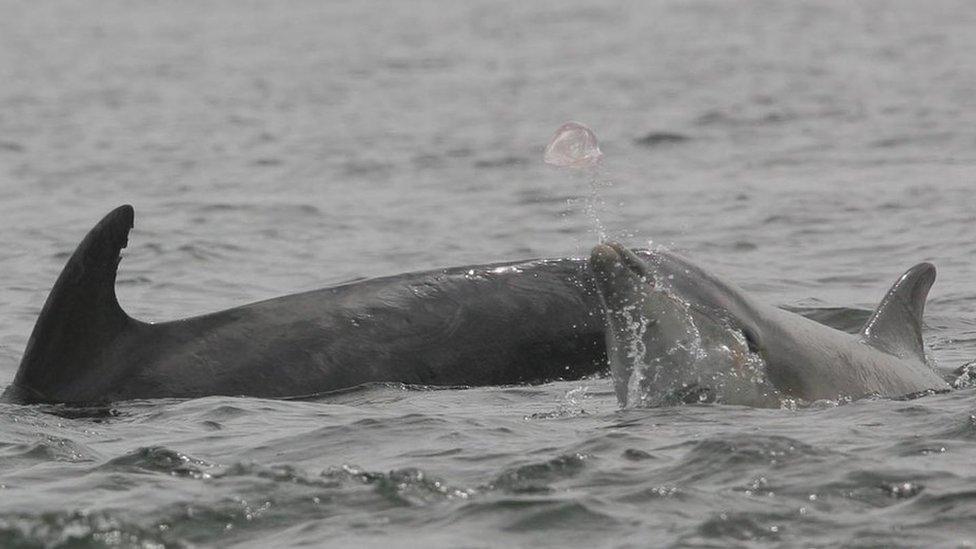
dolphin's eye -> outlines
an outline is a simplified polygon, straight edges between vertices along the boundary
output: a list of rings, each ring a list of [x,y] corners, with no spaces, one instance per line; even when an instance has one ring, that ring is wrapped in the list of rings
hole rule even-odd
[[[752,331],[747,329],[743,329],[742,332],[745,338],[747,345],[749,351],[756,354],[760,354],[760,347],[758,342],[755,336]]]

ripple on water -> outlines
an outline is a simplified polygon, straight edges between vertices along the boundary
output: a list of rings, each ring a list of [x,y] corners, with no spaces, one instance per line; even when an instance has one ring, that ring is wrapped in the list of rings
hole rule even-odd
[[[784,524],[792,523],[795,518],[794,514],[754,512],[721,512],[700,524],[697,530],[698,535],[707,540],[712,539],[744,541],[755,541],[769,543],[784,541]]]
[[[182,543],[166,540],[166,536],[157,529],[146,528],[120,520],[108,513],[85,513],[76,512],[52,512],[39,515],[0,515],[0,546],[7,547],[131,547],[151,549],[169,547],[183,547]]]
[[[658,147],[664,145],[670,145],[682,143],[691,140],[690,136],[681,133],[664,131],[652,131],[638,138],[634,139],[634,143],[646,147]]]
[[[594,501],[572,498],[544,496],[510,498],[502,497],[479,499],[462,505],[453,516],[453,522],[462,520],[466,523],[487,522],[491,528],[506,532],[547,537],[545,533],[569,529],[576,532],[573,537],[577,542],[582,539],[593,538],[606,539],[607,534],[613,532],[619,527],[620,521],[609,514],[599,509],[599,504]]]
[[[866,508],[883,508],[899,504],[904,500],[913,498],[924,491],[928,482],[947,477],[945,473],[922,473],[910,470],[900,471],[855,470],[844,475],[840,479],[817,486],[811,491],[817,495],[813,500],[819,505],[834,507]]]
[[[384,473],[369,472],[352,466],[345,466],[324,471],[322,476],[339,480],[351,480],[373,486],[376,493],[389,502],[397,505],[420,506],[455,499],[467,499],[475,492],[471,489],[455,488],[417,468],[403,468]]]
[[[783,436],[761,436],[746,434],[725,435],[691,443],[692,447],[679,462],[668,471],[667,477],[680,482],[726,481],[746,477],[753,471],[783,469],[813,463],[822,459],[828,452],[795,439]]]
[[[140,448],[127,454],[114,458],[95,469],[99,471],[105,471],[139,473],[162,473],[174,476],[201,479],[210,477],[208,470],[215,466],[203,460],[197,459],[164,447],[157,446]]]
[[[954,414],[955,415],[946,421],[947,425],[941,430],[934,433],[936,436],[965,441],[976,441],[976,410]]]
[[[494,489],[515,493],[546,493],[554,491],[553,484],[575,476],[583,470],[590,455],[576,453],[558,456],[546,461],[527,464],[505,470],[491,482],[490,487]]]
[[[8,467],[17,466],[21,467],[26,466],[33,462],[39,463],[52,462],[89,462],[97,459],[97,454],[86,445],[67,438],[48,435],[34,442],[0,444],[0,463]]]

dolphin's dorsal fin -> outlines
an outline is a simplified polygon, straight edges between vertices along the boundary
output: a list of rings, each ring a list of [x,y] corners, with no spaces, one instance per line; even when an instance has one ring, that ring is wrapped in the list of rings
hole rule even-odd
[[[885,352],[904,358],[911,358],[925,361],[922,334],[922,320],[925,302],[930,288],[936,278],[936,269],[931,263],[920,263],[907,271],[898,279],[887,293],[873,314],[866,323],[861,333],[864,342]]]
[[[132,206],[124,205],[110,212],[88,233],[67,262],[44,304],[29,340],[14,382],[7,391],[17,401],[56,401],[57,390],[73,383],[100,362],[106,349],[133,321],[124,313],[117,300],[115,285],[121,249],[126,246],[134,215]]]

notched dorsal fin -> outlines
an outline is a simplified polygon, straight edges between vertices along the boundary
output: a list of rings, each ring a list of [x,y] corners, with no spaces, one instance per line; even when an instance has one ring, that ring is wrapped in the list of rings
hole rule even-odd
[[[86,235],[68,261],[54,285],[42,309],[29,340],[12,388],[13,394],[29,395],[30,400],[53,400],[59,387],[67,385],[93,368],[102,358],[106,348],[132,322],[119,305],[116,294],[115,285],[121,249],[127,245],[129,231],[133,226],[134,213],[132,206],[124,205],[110,212]]]
[[[865,325],[861,333],[864,342],[881,350],[903,358],[912,358],[925,361],[922,334],[922,320],[926,298],[936,276],[936,269],[931,263],[921,263],[911,268],[896,281]]]

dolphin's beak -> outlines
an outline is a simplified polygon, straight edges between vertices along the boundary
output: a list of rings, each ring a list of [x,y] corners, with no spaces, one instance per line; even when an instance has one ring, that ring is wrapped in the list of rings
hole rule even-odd
[[[590,264],[595,273],[614,277],[623,276],[627,270],[644,279],[646,283],[654,284],[653,274],[644,261],[632,251],[615,242],[597,244],[591,251]]]
[[[610,247],[619,255],[620,260],[625,266],[644,279],[646,283],[653,285],[654,281],[653,276],[646,263],[632,251],[623,246],[620,243],[614,242],[606,244]]]
[[[647,276],[648,270],[643,261],[629,250],[617,243],[607,243],[597,245],[592,249],[590,259],[590,268],[594,274],[598,288],[606,305],[613,309],[632,302],[637,295],[641,295],[639,289],[644,285],[652,283],[651,278]]]
[[[608,244],[600,243],[591,250],[590,265],[593,270],[598,273],[610,273],[622,266],[620,257],[617,251],[612,244]]]

